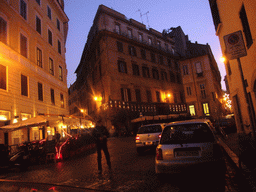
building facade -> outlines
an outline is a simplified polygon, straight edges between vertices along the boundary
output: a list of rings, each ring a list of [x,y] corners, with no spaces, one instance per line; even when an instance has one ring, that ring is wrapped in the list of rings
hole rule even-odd
[[[238,128],[238,132],[243,133],[250,133],[254,134],[255,127],[256,87],[256,67],[255,63],[256,53],[255,51],[256,47],[254,40],[256,36],[256,15],[255,10],[256,8],[255,1],[251,0],[237,0],[233,1],[209,0],[209,2],[215,27],[216,34],[219,38],[220,43],[223,55],[226,57],[225,66],[227,74],[226,79],[230,96],[234,110],[236,122]],[[230,57],[228,55],[230,51],[227,46],[229,44],[238,45],[236,41],[230,41],[232,38],[225,42],[225,38],[228,37],[237,32],[241,34],[240,40],[246,45],[244,47],[247,54],[242,56]]]
[[[186,103],[191,116],[200,117],[209,117],[215,120],[219,118],[224,115],[224,107],[222,101],[223,93],[221,87],[221,78],[220,73],[218,67],[211,50],[210,46],[207,44],[205,45],[197,43],[198,42],[193,43],[189,41],[188,36],[184,34],[180,26],[176,28],[171,28],[171,32],[169,32],[169,35],[174,37],[176,44],[174,45],[179,45],[176,49],[182,57],[180,60],[180,67],[183,83],[185,93]]]
[[[0,126],[11,124],[34,117],[40,114],[46,114],[63,115],[68,114],[68,104],[67,73],[65,57],[65,46],[68,28],[68,19],[64,11],[64,0],[49,0],[45,1],[39,0],[32,1],[26,0],[2,0],[0,3]],[[0,134],[0,143],[4,143],[15,144],[44,137],[38,127],[31,129],[29,134],[23,129],[8,133]]]
[[[175,113],[187,113],[181,76],[178,61],[179,57],[175,52],[173,39],[151,28],[147,29],[145,25],[132,19],[127,19],[124,15],[109,8],[103,5],[100,5],[97,12],[86,43],[80,63],[76,70],[77,77],[76,84],[76,88],[83,96],[80,101],[81,107],[87,109],[88,115],[93,115],[100,112],[109,111],[104,116],[108,129],[112,126],[111,122],[114,114],[122,109],[134,112],[135,116],[142,115],[155,115]]]

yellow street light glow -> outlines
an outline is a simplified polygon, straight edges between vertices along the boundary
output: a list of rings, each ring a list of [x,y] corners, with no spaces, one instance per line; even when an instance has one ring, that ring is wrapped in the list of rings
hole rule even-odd
[[[98,97],[94,97],[94,100],[97,101],[98,99]]]
[[[84,110],[84,109],[80,109],[80,110],[83,114]]]
[[[220,59],[220,61],[224,63],[226,60],[226,59],[223,55]]]
[[[171,94],[167,94],[167,97],[170,98],[171,96]]]

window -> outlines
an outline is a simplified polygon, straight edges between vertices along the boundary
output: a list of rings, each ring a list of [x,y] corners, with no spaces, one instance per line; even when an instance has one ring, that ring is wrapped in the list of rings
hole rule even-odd
[[[21,95],[26,96],[28,96],[28,83],[27,76],[21,75]]]
[[[60,93],[60,96],[61,108],[64,108],[64,97],[62,93]]]
[[[157,102],[161,102],[160,97],[160,92],[158,91],[156,91],[156,96]]]
[[[135,89],[136,100],[137,102],[141,102],[141,94],[140,89]]]
[[[140,32],[138,35],[138,37],[140,42],[144,41],[143,40],[143,36]]]
[[[188,96],[192,95],[191,88],[192,87],[186,87],[187,94]]]
[[[127,73],[127,71],[126,62],[122,61],[123,60],[118,60],[118,68],[119,72],[123,73]]]
[[[176,82],[175,75],[173,71],[170,71],[170,81],[174,83]]]
[[[43,88],[42,83],[39,83],[38,81],[38,100],[43,101]]]
[[[195,116],[196,115],[195,110],[195,106],[193,105],[189,105],[189,111],[191,116]]]
[[[133,56],[137,56],[136,52],[136,48],[134,46],[130,46],[129,44],[128,48],[129,50],[129,54]]]
[[[208,103],[203,103],[203,110],[205,115],[208,116],[210,115],[209,110],[209,108]]]
[[[149,90],[146,91],[147,97],[147,102],[150,103],[152,102],[152,98],[151,91]]]
[[[36,17],[36,30],[40,35],[41,33],[41,20],[37,15]]]
[[[42,52],[38,47],[37,50],[37,65],[42,68]]]
[[[155,63],[156,61],[155,55],[152,51],[150,54],[151,56],[151,62]]]
[[[52,16],[51,9],[48,5],[47,8],[47,15],[51,20],[52,18]]]
[[[20,34],[20,52],[22,56],[27,57],[27,39],[24,35]]]
[[[130,29],[127,30],[128,36],[128,38],[132,38],[132,30]]]
[[[48,42],[51,46],[52,44],[52,33],[48,28]]]
[[[163,81],[167,81],[167,73],[165,71],[161,71],[161,78]]]
[[[188,66],[187,65],[183,65],[183,75],[188,75],[189,74],[188,71]]]
[[[153,78],[159,80],[159,74],[157,69],[155,68],[152,69]]]
[[[228,71],[228,75],[231,75],[232,74],[231,67],[229,62],[228,60],[226,64]]]
[[[61,54],[61,43],[58,39],[58,53]]]
[[[36,2],[40,5],[41,4],[41,0],[36,0]]]
[[[200,90],[202,99],[205,99],[206,97],[206,95],[205,84],[200,84]]]
[[[163,56],[161,55],[159,55],[159,64],[163,65],[164,63]]]
[[[150,78],[149,69],[148,67],[143,66],[142,69],[143,77]]]
[[[138,76],[140,75],[139,70],[139,66],[136,64],[132,64],[133,74],[133,75]]]
[[[121,88],[121,93],[122,101],[127,101],[125,102],[131,101],[131,94],[130,89],[126,88]]]
[[[213,19],[214,24],[215,26],[215,30],[217,31],[219,23],[221,23],[219,13],[217,4],[216,0],[212,0],[214,1],[209,1],[210,3],[211,11]]]
[[[119,34],[120,34],[120,26],[121,25],[117,24],[115,26],[115,32]]]
[[[27,5],[25,1],[24,0],[20,0],[20,14],[26,21],[27,19]]]
[[[167,62],[169,67],[171,68],[172,67],[172,63],[170,58],[167,58]]]
[[[176,71],[180,71],[179,67],[179,63],[176,61],[174,61],[174,66]]]
[[[141,49],[141,55],[142,59],[146,59],[146,53],[145,49]]]
[[[50,57],[49,60],[49,70],[50,74],[54,75],[54,66],[53,61]]]
[[[169,44],[165,44],[165,48],[167,52],[169,50],[168,45]]]
[[[0,64],[0,89],[2,89],[6,90],[6,86],[7,82],[6,77],[6,66],[4,66]]]
[[[58,18],[56,20],[57,28],[60,32],[60,22]]]
[[[181,84],[182,82],[181,74],[180,73],[176,73],[176,77],[177,83]]]
[[[7,23],[1,16],[0,18],[0,41],[6,44],[7,44]]]
[[[159,41],[157,41],[157,46],[160,50],[161,46],[161,42]]]
[[[217,94],[214,92],[212,92],[212,97],[214,102],[215,101]]]
[[[50,89],[51,95],[51,103],[54,104],[55,104],[55,100],[54,89]]]
[[[59,66],[59,80],[63,81],[63,71],[61,66]]]
[[[198,62],[194,65],[196,65],[196,72],[198,77],[204,76],[203,75],[203,74],[201,62]]]
[[[117,42],[117,48],[119,52],[123,52],[123,43],[118,41]]]
[[[148,37],[148,41],[149,45],[152,45],[152,38],[150,37]]]
[[[244,5],[243,5],[240,11],[240,18],[242,23],[243,29],[243,30],[245,37],[248,50],[253,43],[252,35],[251,32],[247,16]]]

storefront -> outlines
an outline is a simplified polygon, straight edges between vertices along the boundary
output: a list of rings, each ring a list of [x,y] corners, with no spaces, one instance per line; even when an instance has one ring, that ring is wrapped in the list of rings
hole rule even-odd
[[[79,118],[59,116],[36,116],[38,117],[29,118],[20,122],[0,127],[0,143],[11,145],[16,145],[21,143],[49,138],[53,138],[56,132],[59,132],[61,135],[61,137],[65,137],[70,134],[72,129],[76,129],[81,130],[93,127],[94,125],[92,121],[83,118]]]

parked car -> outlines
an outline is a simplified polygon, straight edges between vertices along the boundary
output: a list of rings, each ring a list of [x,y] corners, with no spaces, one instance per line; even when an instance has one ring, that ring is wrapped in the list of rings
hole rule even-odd
[[[236,125],[235,120],[232,116],[231,118],[221,118],[217,120],[216,120],[214,125],[215,127],[223,136],[227,137],[229,135],[227,134],[235,133],[237,132],[237,128]]]
[[[164,127],[164,124],[152,124],[148,125],[145,125],[140,127],[138,130],[136,137],[136,147],[137,151],[139,154],[141,153],[147,149],[152,148],[157,146],[159,142],[159,139],[161,136],[162,131]]]
[[[184,171],[193,170],[199,168],[206,171],[210,174],[214,171],[225,170],[225,163],[223,158],[222,149],[219,144],[215,135],[215,129],[211,124],[210,120],[204,119],[195,119],[193,120],[179,121],[170,123],[166,125],[162,133],[161,138],[159,144],[156,149],[155,166],[155,171],[159,176],[163,173],[180,173]]]

